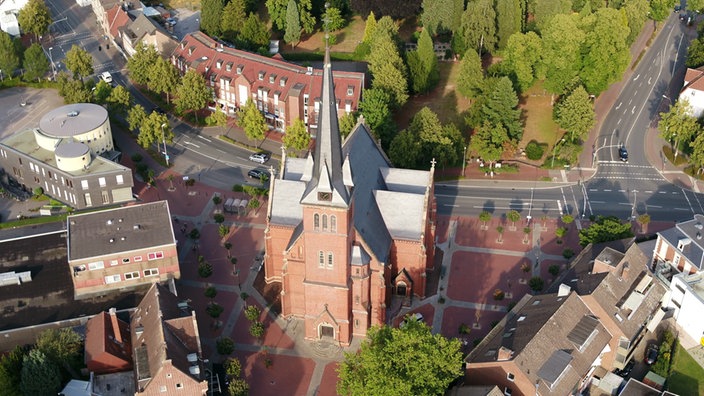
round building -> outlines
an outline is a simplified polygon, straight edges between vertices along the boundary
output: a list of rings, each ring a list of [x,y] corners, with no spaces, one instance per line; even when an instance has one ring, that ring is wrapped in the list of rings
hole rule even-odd
[[[109,119],[107,110],[101,106],[89,103],[77,103],[67,105],[54,109],[43,116],[39,123],[39,129],[35,130],[35,137],[38,145],[47,150],[54,152],[59,145],[67,143],[81,143],[86,145],[95,156],[114,149]],[[69,151],[73,154],[76,154],[76,147]]]

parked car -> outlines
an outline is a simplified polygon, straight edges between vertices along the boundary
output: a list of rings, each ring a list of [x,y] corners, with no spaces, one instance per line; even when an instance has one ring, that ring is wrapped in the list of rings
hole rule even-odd
[[[628,153],[626,148],[623,145],[619,147],[619,156],[620,160],[624,162],[628,162]]]
[[[107,71],[105,71],[100,75],[100,79],[108,83],[112,83],[113,79],[111,73]]]
[[[634,360],[630,360],[623,369],[618,369],[614,370],[614,373],[623,378],[627,378],[631,373],[635,365],[635,361]]]
[[[255,179],[261,180],[263,176],[267,178],[269,177],[269,173],[266,171],[262,169],[252,169],[248,171],[248,177]]]
[[[258,152],[260,153],[255,153],[249,156],[249,160],[255,162],[262,164],[266,163],[270,158],[270,154],[265,152]]]
[[[644,360],[646,364],[651,365],[655,363],[657,359],[659,351],[659,349],[658,345],[654,344],[650,344],[646,350]]]

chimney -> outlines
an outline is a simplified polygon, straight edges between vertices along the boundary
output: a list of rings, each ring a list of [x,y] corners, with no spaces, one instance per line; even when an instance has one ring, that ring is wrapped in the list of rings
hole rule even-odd
[[[122,344],[123,342],[120,329],[119,326],[118,318],[116,316],[116,309],[114,308],[110,308],[109,313],[111,320],[114,338],[117,343]]]

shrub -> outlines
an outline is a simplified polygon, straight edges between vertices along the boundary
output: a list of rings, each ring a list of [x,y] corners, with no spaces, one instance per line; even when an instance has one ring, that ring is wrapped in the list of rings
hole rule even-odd
[[[535,277],[530,278],[528,284],[531,290],[538,292],[538,291],[542,291],[544,287],[544,283],[543,279],[538,276],[533,276]]]
[[[574,251],[570,248],[565,248],[562,254],[564,258],[569,260],[571,258],[575,255]]]
[[[219,213],[215,213],[213,217],[215,222],[219,224],[223,223],[225,219],[224,215]]]
[[[234,341],[228,337],[220,337],[216,342],[216,349],[218,354],[226,356],[231,354],[234,350]]]
[[[543,157],[544,151],[544,147],[534,140],[531,140],[526,147],[526,155],[528,159],[533,160],[539,160]]]
[[[265,330],[263,323],[256,321],[258,322],[253,322],[250,327],[249,331],[252,336],[259,339],[259,338],[263,337]]]
[[[527,273],[531,271],[531,265],[527,263],[523,263],[521,266],[521,270],[525,273]]]
[[[219,205],[222,201],[222,198],[219,196],[213,196],[212,200],[215,205]]]
[[[494,300],[499,301],[503,300],[505,297],[505,293],[500,289],[495,289],[493,296]]]
[[[221,315],[224,310],[224,309],[220,304],[213,302],[209,304],[208,305],[206,309],[207,313],[213,318],[217,318]]]
[[[37,187],[33,190],[33,194],[36,196],[42,196],[44,193],[44,191],[42,187]]]
[[[471,329],[467,324],[463,323],[459,326],[458,331],[458,333],[462,335],[465,335],[469,334]]]
[[[189,236],[190,238],[196,240],[200,238],[200,234],[198,229],[196,228],[194,228],[190,231]]]
[[[229,232],[229,227],[221,223],[218,229],[218,232],[220,236],[221,237],[225,237]]]
[[[237,185],[233,185],[232,191],[235,192],[243,192],[243,188],[244,189],[242,185],[236,184]]]
[[[211,299],[215,297],[216,297],[217,293],[218,293],[216,288],[212,286],[210,286],[205,289],[204,294],[206,297]]]
[[[548,271],[551,275],[556,276],[559,274],[560,270],[560,266],[558,265],[550,265],[548,269]]]
[[[189,178],[190,179],[186,180],[185,185],[190,187],[194,185],[196,181],[195,179]]]
[[[213,272],[213,268],[211,264],[207,262],[201,262],[198,266],[198,274],[203,278],[207,278],[211,276]]]
[[[245,315],[247,319],[253,322],[258,320],[260,316],[261,312],[259,308],[257,306],[251,305],[253,306],[248,306],[245,310]]]
[[[134,163],[138,163],[142,161],[143,158],[141,154],[139,153],[134,153],[131,157],[131,158]]]

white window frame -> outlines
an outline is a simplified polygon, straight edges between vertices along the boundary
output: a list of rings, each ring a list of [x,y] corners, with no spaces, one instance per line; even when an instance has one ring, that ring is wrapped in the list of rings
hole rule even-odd
[[[139,256],[134,256],[133,258],[133,262],[139,262],[143,261],[143,257],[141,255]]]
[[[150,269],[145,269],[143,272],[144,277],[158,276],[159,274],[159,269],[157,268],[148,268]]]
[[[121,275],[119,274],[113,274],[115,275],[111,275],[105,276],[104,281],[105,279],[105,284],[109,284],[118,283],[122,281]]]
[[[102,261],[98,261],[89,263],[88,264],[87,266],[89,270],[94,270],[103,269],[104,267],[104,262]]]
[[[102,187],[106,187],[106,181],[105,177],[99,177],[98,182],[99,182],[99,186]]]
[[[81,186],[83,190],[88,190],[89,188],[88,180],[84,180],[86,179],[82,180],[81,181]]]
[[[509,372],[507,374],[507,380],[512,381],[510,382],[514,382],[515,380],[515,375],[513,373]]]
[[[164,254],[163,251],[160,251],[156,252],[152,252],[148,253],[148,261],[151,261],[164,258]]]
[[[124,179],[123,175],[116,175],[116,182],[119,186],[120,185],[124,184]]]
[[[125,280],[138,279],[140,278],[140,274],[139,271],[131,271],[133,272],[128,272],[123,274]]]

